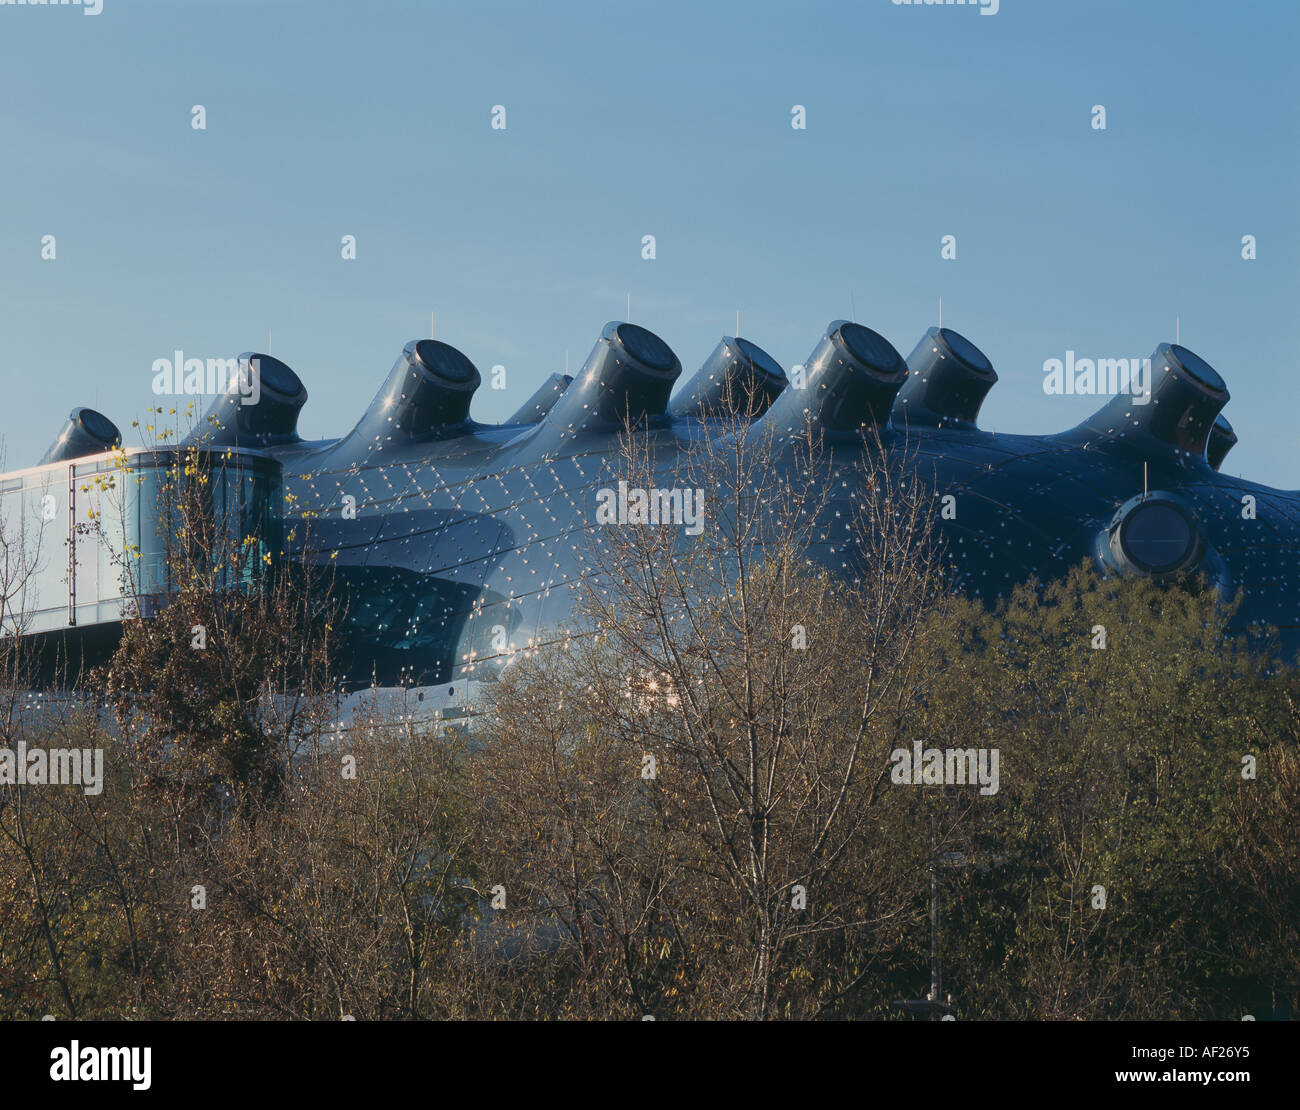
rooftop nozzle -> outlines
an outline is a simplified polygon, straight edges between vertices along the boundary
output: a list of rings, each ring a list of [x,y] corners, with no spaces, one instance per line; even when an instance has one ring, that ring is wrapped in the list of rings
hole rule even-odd
[[[298,440],[297,419],[309,395],[297,374],[284,362],[266,353],[246,352],[239,355],[237,360],[228,360],[225,388],[208,407],[202,423],[186,438],[189,443],[201,441],[208,446],[261,447],[293,443]]]
[[[1238,438],[1230,423],[1223,415],[1219,414],[1216,418],[1211,428],[1206,447],[1206,456],[1208,464],[1216,471],[1220,469],[1224,459],[1229,451],[1237,444]]]
[[[789,435],[829,435],[833,438],[857,438],[864,430],[890,427],[890,409],[909,372],[905,361],[889,341],[871,329],[843,320],[832,321],[802,369],[803,387],[799,386],[800,374],[796,371],[790,387],[779,397],[763,419],[779,432]]]
[[[772,357],[755,344],[743,338],[724,336],[707,360],[672,400],[669,411],[678,416],[718,417],[741,416],[752,419],[762,415],[789,384],[784,370]]]
[[[468,357],[451,345],[432,339],[423,339],[408,343],[395,363],[384,385],[352,433],[372,443],[383,444],[393,441],[423,440],[457,434],[467,428],[470,402],[481,381],[480,374]]]
[[[553,373],[516,412],[505,421],[506,424],[537,424],[544,418],[574,379],[569,375]]]
[[[635,324],[611,322],[606,325],[581,370],[550,410],[544,421],[552,433],[565,437],[584,431],[612,431],[665,413],[672,386],[681,373],[681,365],[671,348],[652,332]]]
[[[121,433],[112,421],[96,410],[86,407],[77,407],[72,410],[68,420],[42,458],[39,465],[88,456],[111,450],[121,444]]]
[[[990,361],[977,347],[958,333],[947,328],[931,327],[907,359],[909,374],[894,404],[893,415],[899,424],[975,429],[979,411],[985,397],[998,379]]]
[[[1207,443],[1216,418],[1230,398],[1226,383],[1210,365],[1190,350],[1177,344],[1161,343],[1149,359],[1150,372],[1143,370],[1128,392],[1119,393],[1081,426],[1079,430],[1139,445],[1161,444],[1197,457],[1206,457]]]

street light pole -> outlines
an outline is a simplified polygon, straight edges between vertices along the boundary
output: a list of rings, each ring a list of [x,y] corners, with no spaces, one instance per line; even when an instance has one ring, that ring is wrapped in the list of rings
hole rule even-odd
[[[896,1000],[893,1005],[910,1013],[927,1016],[930,1020],[937,1021],[952,1017],[953,1009],[950,1003],[942,1000],[942,979],[939,936],[941,924],[939,898],[938,869],[940,861],[937,849],[937,836],[933,815],[931,821],[931,854],[929,863],[930,893],[930,990],[924,999]],[[962,858],[955,853],[947,853],[944,862],[953,864]]]
[[[939,1003],[941,999],[941,974],[939,944],[940,916],[937,869],[936,845],[932,835],[931,844],[930,882],[931,966],[931,981],[929,999],[932,1003]],[[937,1009],[932,1016],[935,1021],[940,1017]]]

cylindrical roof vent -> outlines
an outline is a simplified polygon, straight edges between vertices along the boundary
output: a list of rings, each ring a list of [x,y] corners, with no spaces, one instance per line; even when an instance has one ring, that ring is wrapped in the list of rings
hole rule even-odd
[[[297,374],[284,362],[268,354],[246,351],[230,362],[225,389],[209,406],[202,423],[187,438],[187,442],[200,442],[208,446],[263,447],[298,442],[297,421],[308,394]]]
[[[537,424],[544,418],[574,379],[569,375],[553,373],[517,411],[504,422],[508,424]]]
[[[40,465],[97,454],[113,449],[121,444],[121,433],[112,421],[96,410],[86,407],[79,407],[72,410],[67,422],[40,461]]]
[[[681,363],[665,342],[645,328],[629,323],[612,322],[607,324],[583,367],[547,415],[545,422],[553,432],[565,437],[581,431],[611,431],[633,424],[646,417],[664,415],[672,386],[681,373]]]
[[[1208,464],[1216,471],[1220,469],[1224,459],[1229,451],[1237,444],[1238,438],[1230,423],[1223,415],[1219,414],[1212,425],[1206,448],[1206,456]]]
[[[1139,445],[1157,442],[1198,457],[1205,457],[1208,438],[1216,417],[1230,398],[1226,383],[1210,365],[1190,350],[1177,344],[1161,343],[1149,360],[1150,373],[1143,367],[1137,377],[1132,377],[1131,388],[1117,395],[1080,427],[1085,430]]]
[[[773,357],[745,338],[724,336],[706,362],[676,395],[670,405],[670,411],[677,416],[691,415],[703,418],[741,416],[752,419],[762,415],[789,384],[785,372]]]
[[[839,319],[831,323],[802,369],[803,388],[797,371],[790,387],[780,396],[764,418],[777,431],[789,435],[830,433],[834,438],[856,437],[864,430],[889,427],[891,407],[908,374],[907,363],[889,341],[871,329]]]
[[[383,386],[352,433],[372,443],[380,444],[454,435],[466,430],[471,399],[481,382],[480,374],[471,361],[455,347],[431,338],[407,343]]]
[[[975,429],[979,410],[986,395],[998,379],[990,361],[975,345],[951,329],[931,327],[907,359],[909,377],[900,390],[893,409],[894,420],[897,424]]]

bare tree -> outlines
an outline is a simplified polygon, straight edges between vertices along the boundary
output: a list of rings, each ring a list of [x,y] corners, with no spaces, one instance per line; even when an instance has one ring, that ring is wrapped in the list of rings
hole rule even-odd
[[[543,659],[522,661],[502,685],[480,759],[491,827],[512,830],[497,846],[496,865],[512,876],[536,923],[553,921],[584,977],[599,954],[629,1008],[756,1018],[809,1015],[838,1008],[865,977],[878,941],[895,933],[911,912],[915,870],[929,846],[898,835],[902,802],[887,790],[889,760],[916,676],[916,647],[926,613],[944,591],[945,577],[931,531],[932,496],[881,446],[847,461],[816,442],[781,442],[760,427],[737,421],[723,435],[701,436],[669,472],[655,469],[651,437],[631,431],[609,480],[673,505],[702,494],[707,517],[698,536],[676,523],[612,525],[596,529],[583,605],[587,633]],[[812,993],[797,981],[823,967]]]

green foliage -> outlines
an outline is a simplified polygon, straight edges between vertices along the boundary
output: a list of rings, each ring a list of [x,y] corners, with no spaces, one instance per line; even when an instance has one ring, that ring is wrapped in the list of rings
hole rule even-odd
[[[1022,1018],[1236,1018],[1297,994],[1296,929],[1300,911],[1296,849],[1263,829],[1296,814],[1297,674],[1226,632],[1229,611],[1194,583],[1164,586],[1148,581],[1100,581],[1082,568],[1060,583],[1021,586],[996,613],[960,606],[937,649],[914,723],[916,734],[963,746],[997,746],[1001,752],[1001,790],[954,818],[954,842],[974,865],[953,872],[947,880],[947,984],[967,1016]],[[1243,778],[1243,756],[1256,758],[1259,778]],[[1096,648],[1098,625],[1105,628],[1105,649]]]

